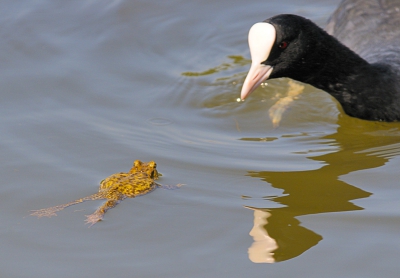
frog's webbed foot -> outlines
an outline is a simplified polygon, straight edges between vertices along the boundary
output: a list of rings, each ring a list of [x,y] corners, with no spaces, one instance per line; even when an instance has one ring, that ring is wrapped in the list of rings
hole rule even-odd
[[[85,224],[89,224],[89,227],[93,226],[95,224],[103,219],[104,213],[102,213],[98,211],[96,211],[96,212],[90,215],[86,215],[86,217]]]
[[[55,206],[54,207],[46,208],[38,210],[32,210],[31,216],[37,216],[38,218],[43,217],[48,217],[57,216],[56,212],[60,211],[70,206],[81,203],[85,201],[92,200],[104,199],[105,198],[103,193],[102,192],[98,192],[98,193],[79,199],[76,200],[69,203]]]
[[[31,213],[32,216],[36,216],[39,218],[44,217],[48,217],[57,216],[56,212],[60,211],[70,205],[68,204],[64,204],[66,205],[60,205],[48,208],[37,210],[32,210]]]
[[[89,227],[93,226],[93,225],[102,220],[104,215],[108,209],[110,209],[114,207],[118,204],[118,200],[108,200],[99,208],[92,214],[90,215],[86,215],[86,221],[85,219],[86,224],[90,224]]]

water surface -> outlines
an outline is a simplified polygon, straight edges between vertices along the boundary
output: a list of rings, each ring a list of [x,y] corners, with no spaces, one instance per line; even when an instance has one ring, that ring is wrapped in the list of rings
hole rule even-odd
[[[0,277],[382,277],[395,277],[398,272],[400,191],[398,167],[400,148],[400,125],[364,121],[348,117],[328,94],[307,85],[284,113],[278,127],[273,127],[268,111],[275,103],[288,94],[289,79],[274,80],[256,91],[244,102],[235,102],[250,64],[246,33],[252,24],[279,13],[294,13],[308,17],[322,26],[338,4],[338,0],[268,1],[102,1],[23,1],[2,3],[0,11],[1,81],[0,125],[2,166],[0,170],[2,181],[0,200],[2,230]],[[64,203],[95,193],[101,180],[113,173],[128,170],[135,159],[156,161],[162,176],[160,183],[170,185],[181,183],[186,185],[177,190],[159,189],[143,197],[126,200],[107,213],[104,221],[90,228],[84,225],[85,215],[92,213],[102,202],[94,201],[68,208],[49,220],[30,217],[28,211]]]

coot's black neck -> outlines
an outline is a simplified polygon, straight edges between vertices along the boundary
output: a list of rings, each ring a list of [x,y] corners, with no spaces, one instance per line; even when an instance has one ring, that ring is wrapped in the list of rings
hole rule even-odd
[[[362,119],[380,121],[400,121],[400,75],[390,64],[370,64],[348,48],[322,30],[320,30],[320,38],[314,46],[314,51],[308,57],[304,57],[307,64],[301,74],[294,79],[310,84],[329,93],[338,100],[347,114]]]

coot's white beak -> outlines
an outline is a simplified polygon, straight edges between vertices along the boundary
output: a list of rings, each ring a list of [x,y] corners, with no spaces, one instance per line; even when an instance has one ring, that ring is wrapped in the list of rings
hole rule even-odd
[[[272,24],[261,22],[253,25],[250,29],[248,39],[250,51],[252,62],[251,67],[247,76],[244,82],[241,92],[241,99],[243,100],[257,88],[264,80],[268,79],[273,70],[273,67],[266,65],[262,64],[268,57],[275,41],[276,35],[276,31]]]

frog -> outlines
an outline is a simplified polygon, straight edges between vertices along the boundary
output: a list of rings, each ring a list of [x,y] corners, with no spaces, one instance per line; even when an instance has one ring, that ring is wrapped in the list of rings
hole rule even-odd
[[[56,212],[60,211],[70,206],[81,203],[85,201],[94,200],[107,199],[94,213],[86,216],[86,223],[90,227],[103,219],[106,212],[108,210],[115,207],[119,202],[127,198],[134,198],[151,192],[157,187],[163,186],[154,181],[161,176],[156,169],[157,165],[154,161],[144,162],[139,160],[135,160],[129,172],[121,172],[113,174],[101,181],[98,192],[89,196],[75,200],[71,202],[53,207],[30,211],[32,216],[43,217],[48,217],[57,216]]]

